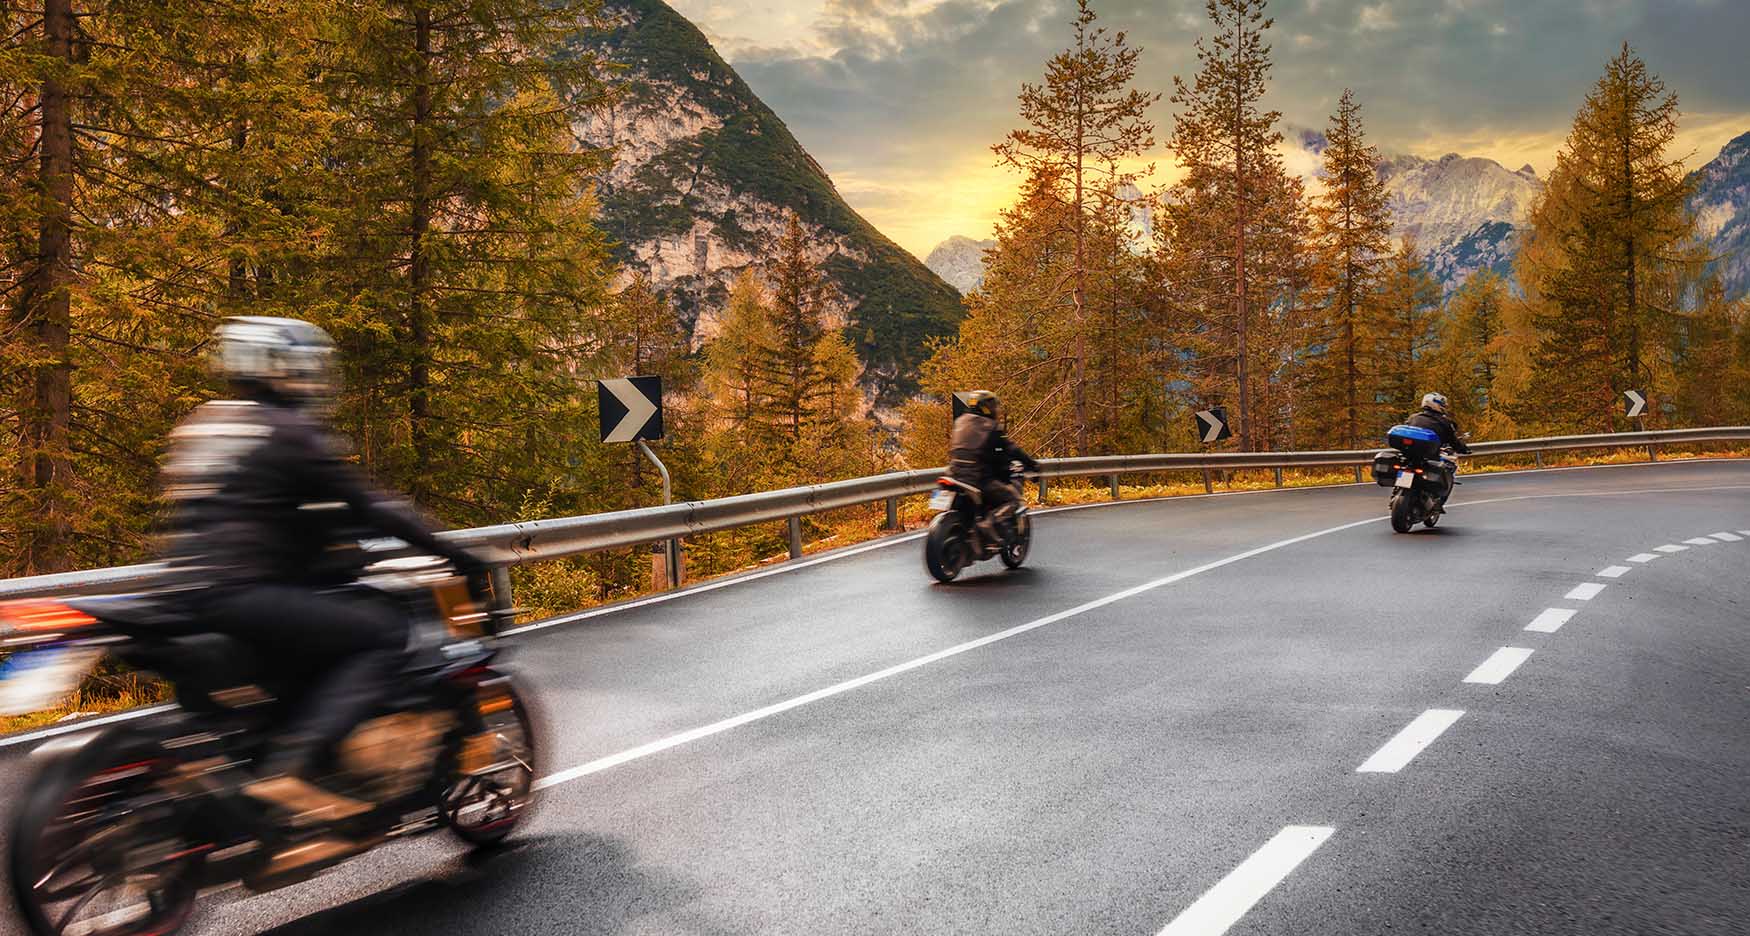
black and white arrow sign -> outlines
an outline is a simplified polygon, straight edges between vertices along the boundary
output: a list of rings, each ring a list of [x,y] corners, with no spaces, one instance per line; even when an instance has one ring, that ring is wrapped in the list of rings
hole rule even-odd
[[[1230,438],[1231,434],[1225,409],[1221,407],[1214,407],[1208,410],[1195,412],[1195,416],[1199,438],[1205,443],[1212,443]]]
[[[1646,400],[1642,393],[1636,390],[1628,390],[1624,392],[1627,399],[1627,409],[1626,414],[1627,418],[1635,418],[1641,416],[1646,406]]]
[[[641,439],[661,439],[664,433],[662,409],[661,379],[658,375],[598,380],[601,442],[630,442]]]

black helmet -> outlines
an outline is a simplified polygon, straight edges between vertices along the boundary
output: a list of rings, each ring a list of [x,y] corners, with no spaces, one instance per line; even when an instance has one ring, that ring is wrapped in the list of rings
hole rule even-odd
[[[1001,407],[999,398],[992,392],[984,390],[975,390],[963,395],[962,399],[969,411],[994,420],[999,420]]]
[[[301,405],[323,405],[332,398],[335,388],[333,369],[334,346],[327,333],[315,325],[296,319],[268,317],[230,317],[221,323],[216,332],[215,370],[227,381],[264,390],[286,402]]]

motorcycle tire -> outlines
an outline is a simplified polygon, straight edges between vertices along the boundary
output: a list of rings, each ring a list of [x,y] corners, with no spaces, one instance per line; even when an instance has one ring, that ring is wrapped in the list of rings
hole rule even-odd
[[[1005,567],[1012,570],[1019,568],[1024,564],[1029,553],[1032,533],[1030,515],[1022,514],[1015,518],[1015,531],[1013,542],[1000,552],[1000,559]]]
[[[493,688],[466,695],[458,715],[462,728],[444,760],[447,779],[438,798],[438,810],[447,828],[464,843],[481,848],[500,844],[525,822],[532,809],[541,760],[539,721],[526,698],[507,677],[495,675],[481,682]],[[469,739],[489,739],[491,751],[469,753]],[[483,752],[488,763],[483,769],[466,763],[468,757],[480,757]]]
[[[1413,516],[1414,505],[1411,497],[1399,494],[1393,497],[1391,503],[1391,523],[1395,532],[1403,534],[1411,533],[1416,522]]]
[[[929,525],[925,540],[925,557],[927,570],[937,581],[945,584],[954,581],[969,563],[966,554],[971,547],[958,512],[947,511],[937,515]]]
[[[1440,513],[1432,513],[1423,520],[1424,527],[1432,529],[1436,526],[1442,514]]]
[[[71,930],[104,936],[139,936],[174,933],[183,927],[198,896],[201,855],[187,843],[175,801],[159,787],[173,765],[158,755],[155,745],[131,742],[126,730],[118,728],[52,757],[18,796],[8,831],[8,873],[15,902],[29,931],[37,936],[58,936]],[[103,899],[114,890],[114,899],[132,898],[133,902],[117,907]],[[72,919],[87,911],[90,918]]]

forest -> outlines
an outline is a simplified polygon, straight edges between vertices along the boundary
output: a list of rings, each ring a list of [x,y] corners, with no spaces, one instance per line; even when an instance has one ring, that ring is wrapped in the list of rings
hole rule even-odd
[[[1750,325],[1707,275],[1676,137],[1678,96],[1625,44],[1578,107],[1510,279],[1484,272],[1444,296],[1417,245],[1395,235],[1359,99],[1335,88],[1321,172],[1305,181],[1283,167],[1279,113],[1270,108],[1271,23],[1264,0],[1210,0],[1195,72],[1158,91],[1136,87],[1138,50],[1080,0],[1062,51],[1020,92],[1014,130],[992,152],[1021,182],[958,333],[927,348],[919,395],[895,408],[873,406],[865,366],[829,302],[803,226],[794,220],[763,267],[736,282],[711,341],[695,343],[656,283],[619,265],[598,226],[593,182],[613,155],[581,146],[571,128],[615,99],[614,66],[568,41],[601,14],[596,0],[157,0],[40,0],[5,6],[0,56],[0,450],[0,575],[24,575],[139,561],[162,519],[156,475],[171,426],[220,392],[202,358],[214,324],[227,315],[280,315],[311,319],[335,336],[345,376],[335,419],[367,471],[452,527],[652,505],[656,475],[633,448],[597,443],[596,378],[660,374],[667,390],[665,455],[682,498],[714,497],[943,462],[950,391],[983,387],[1003,395],[1013,436],[1038,456],[1192,450],[1191,410],[1223,405],[1234,420],[1234,446],[1250,450],[1370,447],[1431,388],[1448,394],[1460,424],[1480,439],[1624,429],[1622,391],[1646,392],[1650,427],[1744,423],[1750,415]],[[649,575],[640,556],[599,556],[536,572],[553,603],[611,598]],[[708,574],[757,560],[780,534],[747,532],[689,545],[689,561]],[[1149,159],[1163,146],[1177,172],[1148,196],[1155,223],[1145,237],[1123,192],[1155,186]]]

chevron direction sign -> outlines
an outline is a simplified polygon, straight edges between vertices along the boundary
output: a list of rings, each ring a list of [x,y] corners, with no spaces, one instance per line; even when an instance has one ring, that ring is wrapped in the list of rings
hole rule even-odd
[[[1646,406],[1646,400],[1643,394],[1636,390],[1627,390],[1624,394],[1626,398],[1626,418],[1636,418],[1642,415]]]
[[[598,380],[598,395],[601,441],[605,443],[661,439],[664,435],[661,380],[658,375]]]
[[[1232,437],[1225,410],[1221,407],[1213,407],[1208,410],[1195,412],[1196,430],[1201,441],[1207,444],[1224,440]]]

